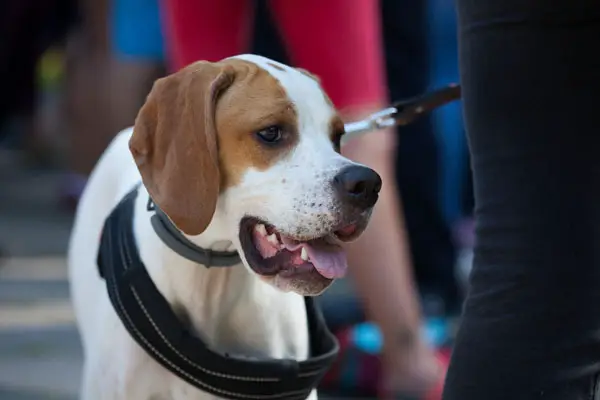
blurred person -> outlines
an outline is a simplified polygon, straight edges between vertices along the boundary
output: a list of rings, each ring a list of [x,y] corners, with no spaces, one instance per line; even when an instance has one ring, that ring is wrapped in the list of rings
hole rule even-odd
[[[472,190],[467,179],[470,174],[468,150],[462,115],[461,101],[456,101],[432,112],[432,119],[439,147],[440,158],[440,197],[442,201],[442,218],[450,229],[452,242],[455,250],[455,282],[462,285],[459,298],[462,299],[465,286],[473,240],[472,217],[473,207],[468,205]],[[442,0],[432,0],[429,4],[429,14],[428,19],[430,26],[431,69],[431,85],[437,87],[459,80],[457,39],[456,34],[456,11],[454,2]],[[454,311],[459,311],[459,307],[454,307]]]
[[[43,54],[52,46],[63,42],[70,28],[76,20],[76,15],[73,0],[52,0],[40,2],[5,0],[0,3],[0,77],[2,92],[0,99],[0,140],[10,137],[36,157],[45,155],[41,153],[46,146],[42,141],[43,121],[39,118],[40,84],[38,77],[38,67]]]
[[[133,124],[137,113],[144,103],[154,81],[164,75],[164,45],[158,0],[110,0],[109,24],[111,45],[109,67],[109,106],[112,133],[115,133]]]
[[[383,363],[384,367],[384,390],[395,393],[422,394],[438,382],[442,373],[434,352],[424,341],[420,334],[421,312],[411,272],[409,251],[394,176],[395,135],[393,130],[384,130],[355,139],[343,148],[344,154],[377,170],[385,182],[371,225],[360,240],[348,248],[352,276],[370,317],[378,324],[384,337]],[[318,75],[331,99],[347,120],[357,120],[388,105],[379,16],[379,2],[371,0],[331,0],[326,2],[315,0],[291,1],[270,1],[271,7],[293,63]],[[244,0],[211,1],[185,0],[164,0],[166,41],[172,69],[177,70],[197,60],[215,61],[247,51],[250,43],[252,2]]]
[[[600,400],[600,244],[600,143],[597,95],[600,91],[600,59],[596,58],[600,33],[600,3],[596,1],[458,0],[459,54],[464,113],[473,173],[476,234],[474,261],[469,290],[447,377],[443,399],[448,400]]]
[[[12,147],[15,143],[19,150],[23,149],[32,157],[32,161],[39,161],[47,147],[40,139],[40,132],[44,129],[39,111],[40,86],[38,80],[38,66],[43,54],[54,44],[62,42],[75,19],[74,9],[71,1],[65,0],[44,1],[40,2],[11,0],[0,1],[0,87],[2,91],[0,98],[0,150],[3,146]],[[0,243],[0,266],[8,255],[3,243]],[[0,151],[0,158],[6,155]],[[10,168],[15,165],[9,163]]]
[[[402,199],[404,213],[415,274],[423,296],[444,310],[424,310],[433,313],[441,312],[455,315],[459,314],[462,301],[454,274],[456,254],[449,223],[444,214],[440,203],[443,167],[437,126],[432,115],[428,115],[400,129],[401,136],[395,159],[395,172]],[[431,81],[431,73],[434,63],[430,55],[430,2],[403,0],[382,0],[383,33],[385,44],[390,96],[394,100],[414,97],[427,91]],[[456,80],[448,80],[435,85],[440,87]],[[437,112],[453,106],[448,105]]]
[[[79,16],[79,22],[71,33],[66,48],[65,85],[65,114],[68,126],[69,143],[68,168],[61,190],[61,199],[67,207],[74,208],[88,175],[113,136],[108,116],[108,84],[109,48],[107,20],[108,16],[108,0],[78,0],[77,5]]]
[[[68,73],[70,77],[68,94],[72,136],[71,171],[67,176],[62,197],[70,208],[74,207],[87,180],[89,172],[116,132],[132,125],[138,112],[151,88],[154,81],[164,75],[163,41],[157,0],[81,0],[80,5],[84,24],[75,33],[69,53]]]

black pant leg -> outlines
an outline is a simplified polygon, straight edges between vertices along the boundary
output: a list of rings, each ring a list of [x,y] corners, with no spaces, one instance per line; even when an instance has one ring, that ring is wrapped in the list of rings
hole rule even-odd
[[[594,0],[458,0],[461,77],[463,88],[463,104],[472,160],[477,224],[477,239],[471,286],[446,383],[445,400],[592,399],[594,375],[600,371],[600,120],[599,116],[600,72],[600,3]]]

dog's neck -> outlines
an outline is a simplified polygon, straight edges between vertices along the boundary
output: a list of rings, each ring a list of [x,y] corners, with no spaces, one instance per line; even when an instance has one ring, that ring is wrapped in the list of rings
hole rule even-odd
[[[146,210],[147,192],[141,189],[136,204],[136,213],[134,221],[134,233],[138,240],[140,254],[152,279],[161,293],[169,302],[182,320],[189,323],[194,330],[211,345],[224,351],[248,353],[248,349],[257,350],[259,356],[263,352],[256,342],[261,340],[261,329],[270,329],[256,322],[262,319],[271,319],[267,314],[273,312],[273,305],[281,301],[281,295],[287,298],[297,297],[303,307],[303,299],[294,293],[285,294],[278,291],[247,270],[242,264],[229,267],[218,267],[208,268],[188,260],[177,254],[164,244],[152,228],[150,220],[153,212]],[[211,224],[201,235],[187,238],[195,244],[206,249],[221,251],[232,250],[231,239],[226,236],[223,217],[218,210]],[[250,326],[256,327],[254,333],[247,331]],[[239,332],[244,332],[245,337],[241,342]]]

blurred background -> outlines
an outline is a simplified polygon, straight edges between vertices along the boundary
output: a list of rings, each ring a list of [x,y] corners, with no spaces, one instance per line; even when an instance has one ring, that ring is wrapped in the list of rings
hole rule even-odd
[[[65,255],[73,214],[88,173],[111,138],[119,130],[131,125],[154,80],[169,71],[162,42],[160,10],[156,0],[4,0],[0,1],[0,259],[0,399],[76,399],[83,360],[68,295]],[[424,314],[422,333],[428,343],[445,358],[450,351],[470,266],[473,241],[472,202],[468,154],[463,129],[460,102],[454,102],[398,132],[400,139],[395,161],[416,283]],[[456,28],[453,2],[445,0],[383,0],[379,3],[389,98],[398,100],[458,81]],[[344,345],[339,366],[325,379],[324,388],[335,397],[373,397],[377,391],[381,336],[376,325],[369,322],[349,280],[335,284],[322,303],[327,320]],[[254,31],[249,34],[253,52],[290,63],[266,1],[254,1]],[[144,38],[141,44],[129,30]]]

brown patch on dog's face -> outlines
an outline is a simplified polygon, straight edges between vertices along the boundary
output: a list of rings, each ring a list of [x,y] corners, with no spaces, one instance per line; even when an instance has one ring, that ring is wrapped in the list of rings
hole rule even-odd
[[[219,101],[216,111],[216,123],[217,127],[222,189],[236,185],[247,170],[251,168],[263,171],[285,156],[297,143],[299,139],[298,124],[296,111],[285,90],[271,74],[253,63],[241,60],[227,60],[236,70],[236,81]],[[271,127],[274,131],[279,130],[281,138],[277,143],[270,144],[263,141],[256,133]]]
[[[252,63],[240,60],[230,59],[216,63],[198,62],[156,82],[137,118],[130,144],[130,148],[145,185],[154,201],[183,232],[194,235],[204,231],[212,219],[219,194],[226,188],[236,184],[248,168],[264,170],[287,154],[298,141],[298,125],[295,110],[285,91],[276,79],[265,70]],[[281,133],[277,143],[262,142],[256,133],[270,127]]]
[[[341,139],[345,132],[345,127],[343,122],[341,118],[336,114],[330,121],[329,130],[329,136],[334,146],[336,152],[340,153],[341,149]]]

